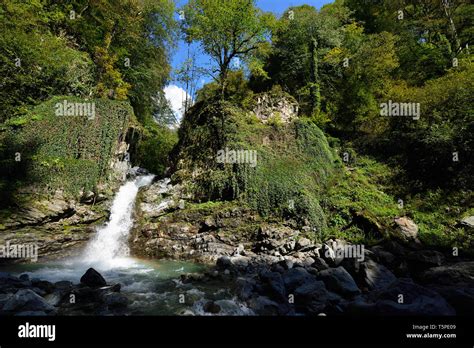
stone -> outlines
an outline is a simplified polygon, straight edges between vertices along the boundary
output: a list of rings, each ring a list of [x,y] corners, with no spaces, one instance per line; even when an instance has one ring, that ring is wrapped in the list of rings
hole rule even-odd
[[[46,294],[48,293],[52,293],[54,290],[54,286],[51,282],[42,280],[34,279],[31,282],[33,287],[35,287],[41,290]]]
[[[470,261],[468,262],[460,262],[455,264],[436,267],[431,268],[422,273],[419,280],[426,284],[447,285],[459,284],[463,284],[467,285],[474,286],[474,261]]]
[[[220,270],[224,270],[229,268],[232,267],[232,263],[230,257],[226,256],[222,256],[218,258],[216,262],[216,267]]]
[[[311,246],[312,244],[312,243],[309,239],[305,238],[299,238],[296,242],[295,248],[298,250],[306,248]]]
[[[388,267],[394,267],[396,263],[396,259],[394,255],[390,252],[385,250],[383,247],[379,246],[375,246],[371,248],[371,250],[376,256],[379,262]]]
[[[286,300],[286,294],[285,285],[282,277],[280,273],[274,272],[263,272],[260,277],[264,285],[265,291],[270,297],[280,302]]]
[[[457,315],[461,315],[472,316],[472,313],[474,313],[474,287],[464,287],[448,286],[436,288],[436,291],[440,293],[455,310]]]
[[[315,277],[309,273],[306,269],[302,268],[292,268],[283,275],[284,284],[288,292],[292,292],[297,288],[304,284],[315,280]]]
[[[426,316],[449,315],[456,315],[455,311],[439,293],[414,283],[407,279],[399,279],[387,288],[369,293],[368,298],[371,302],[375,303],[375,310],[378,314],[391,315],[422,315]],[[399,294],[403,295],[403,303],[399,303]]]
[[[2,311],[12,312],[27,311],[37,311],[50,312],[54,311],[54,307],[52,306],[44,299],[31,290],[29,289],[21,289],[16,292],[14,296],[9,299],[5,304]]]
[[[413,220],[407,217],[398,217],[394,219],[395,227],[394,232],[396,237],[400,238],[404,241],[418,241],[418,227]]]
[[[264,296],[257,296],[259,297],[253,298],[249,301],[249,305],[251,309],[255,312],[260,315],[267,316],[274,316],[281,315],[282,311],[278,303],[275,302]]]
[[[28,274],[21,274],[19,277],[20,280],[22,281],[26,281],[26,282],[30,281],[30,278]]]
[[[315,258],[312,260],[314,260],[313,264],[311,266],[319,271],[324,270],[329,268],[329,265],[323,260],[325,259],[319,258]]]
[[[445,259],[444,255],[438,251],[432,250],[419,250],[417,251],[409,252],[406,257],[407,262],[408,261],[410,269],[411,269],[415,272],[420,272],[432,267],[440,266],[444,263]]]
[[[382,289],[387,287],[391,284],[396,281],[397,278],[393,275],[393,273],[384,266],[375,262],[371,260],[369,260],[361,264],[360,271],[363,282],[368,288],[370,290],[378,289]]]
[[[105,280],[99,272],[92,268],[89,268],[86,272],[80,279],[81,283],[90,287],[102,287],[107,285],[106,281]]]
[[[471,229],[474,228],[474,216],[469,216],[464,218],[460,221],[460,225],[464,227],[471,228]]]
[[[120,293],[114,292],[110,293],[107,293],[102,296],[102,298],[105,304],[110,308],[117,308],[126,307],[128,304],[128,298],[124,295]]]
[[[299,287],[294,291],[295,301],[295,305],[298,310],[306,312],[309,314],[317,314],[325,309],[329,300],[329,294],[323,282],[321,281],[314,280],[304,284]]]
[[[213,301],[209,301],[204,304],[203,309],[205,312],[215,314],[219,313],[221,311],[221,307],[216,303]]]
[[[360,293],[360,291],[351,275],[342,267],[342,266],[338,266],[340,267],[324,270],[319,273],[319,278],[324,281],[326,287],[330,290],[343,295],[344,296],[352,296],[356,295]]]

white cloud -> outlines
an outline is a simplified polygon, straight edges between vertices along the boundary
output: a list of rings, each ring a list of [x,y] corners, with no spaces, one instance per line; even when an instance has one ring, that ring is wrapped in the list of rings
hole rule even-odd
[[[184,107],[183,105],[186,99],[187,94],[185,90],[178,86],[174,85],[169,85],[164,88],[165,97],[170,103],[171,107],[177,118],[178,122],[181,121],[184,111]],[[191,98],[188,93],[188,98],[192,99]]]

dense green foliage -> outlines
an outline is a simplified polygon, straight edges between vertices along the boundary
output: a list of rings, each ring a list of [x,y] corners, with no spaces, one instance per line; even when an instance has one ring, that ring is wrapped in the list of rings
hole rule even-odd
[[[457,224],[462,217],[472,215],[473,129],[473,63],[467,44],[473,39],[472,22],[473,6],[468,1],[412,0],[389,1],[338,0],[319,9],[306,5],[288,8],[271,27],[271,38],[250,56],[258,60],[259,69],[253,70],[252,62],[226,73],[227,91],[222,91],[219,81],[208,84],[198,91],[198,104],[186,114],[179,133],[180,140],[175,150],[176,179],[191,183],[189,188],[201,201],[239,199],[269,218],[296,218],[300,226],[309,223],[318,230],[319,238],[340,237],[355,241],[373,242],[388,235],[382,233],[393,228],[393,217],[407,215],[419,224],[420,239],[427,245],[472,247],[472,237]],[[202,10],[195,22],[184,28],[187,34],[192,27],[202,29],[192,39],[200,41],[214,59],[223,57],[212,47],[232,47],[232,37],[212,35],[227,27],[232,34],[233,22],[224,20],[238,15],[234,7],[215,1],[191,2],[192,9],[203,9],[203,4],[226,9],[212,18]],[[283,91],[299,102],[299,119],[284,125],[276,116],[264,124],[256,118],[253,109],[258,96]],[[258,150],[258,165],[254,168],[247,165],[216,164],[216,152],[226,147]],[[390,102],[420,104],[420,117],[388,117],[381,114],[382,104]],[[294,202],[293,211],[288,209],[288,201]],[[220,46],[214,46],[216,38],[220,39]]]
[[[1,174],[0,181],[3,204],[9,204],[13,193],[19,188],[30,185],[34,185],[36,189],[54,192],[59,189],[74,197],[80,196],[80,192],[96,191],[97,185],[110,179],[109,174],[110,161],[120,141],[124,141],[129,124],[135,122],[133,112],[128,103],[99,99],[89,100],[95,104],[95,118],[89,118],[82,116],[56,116],[55,111],[55,105],[64,101],[77,102],[83,100],[79,98],[57,96],[39,105],[20,118],[12,119],[8,124],[4,125],[0,137],[0,150]]]
[[[167,165],[169,151],[174,144],[174,133],[157,125],[154,118],[158,114],[169,123],[169,113],[163,117],[163,88],[170,74],[169,52],[177,33],[177,24],[174,19],[174,4],[172,0],[118,1],[97,1],[79,0],[67,1],[9,0],[0,2],[0,140],[2,163],[2,193],[8,197],[21,183],[54,189],[60,188],[75,195],[81,190],[92,190],[108,176],[111,153],[121,140],[128,140],[133,150],[131,159],[134,164],[145,165],[161,174]],[[83,116],[54,116],[55,102],[65,99],[79,103],[96,103],[98,117],[91,120]],[[134,135],[126,139],[123,134],[128,126],[133,126]],[[128,123],[136,117],[140,123]],[[22,160],[14,161],[17,153]],[[125,101],[115,103],[110,100]]]
[[[320,233],[326,228],[326,221],[319,200],[323,193],[328,179],[339,167],[322,131],[311,122],[299,120],[290,125],[262,124],[251,114],[229,103],[219,101],[209,104],[198,104],[192,108],[183,121],[180,131],[180,141],[176,176],[183,180],[192,178],[191,190],[199,200],[241,200],[257,211],[263,216],[294,219],[300,226],[310,226]],[[231,163],[217,163],[216,158],[218,151],[226,148],[252,151],[256,152],[256,165]],[[220,124],[221,112],[227,113],[224,127]],[[226,136],[220,136],[223,128]]]

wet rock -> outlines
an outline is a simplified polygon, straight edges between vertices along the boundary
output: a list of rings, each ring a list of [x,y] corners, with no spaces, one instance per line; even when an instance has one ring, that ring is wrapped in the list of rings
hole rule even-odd
[[[7,301],[3,307],[3,311],[9,312],[30,311],[37,311],[50,312],[54,311],[54,307],[52,306],[44,299],[31,290],[27,289],[21,289],[16,292],[14,296],[13,296]]]
[[[59,306],[64,295],[58,292],[55,292],[51,294],[47,294],[44,298],[48,304],[49,304],[52,306]]]
[[[195,316],[195,313],[192,311],[188,309],[184,309],[186,310],[182,310],[179,314],[179,315],[184,316]]]
[[[56,290],[62,290],[66,291],[71,289],[73,287],[73,283],[69,281],[59,281],[55,283],[54,282],[54,286]]]
[[[267,297],[263,296],[258,296],[260,297],[252,298],[249,302],[249,307],[256,313],[260,315],[269,316],[273,316],[282,315],[284,312],[279,304],[271,300]]]
[[[352,296],[356,295],[360,293],[360,291],[351,275],[341,266],[324,270],[319,273],[319,278],[324,281],[325,284],[328,289],[344,296]]]
[[[127,297],[124,295],[120,293],[112,292],[114,293],[107,293],[102,296],[102,298],[105,304],[110,308],[122,308],[127,306],[129,302]]]
[[[80,282],[85,285],[91,287],[102,287],[107,285],[106,281],[105,280],[99,272],[92,268],[89,268],[84,275],[80,278]]]
[[[33,287],[37,288],[41,290],[46,294],[51,293],[54,291],[54,286],[51,282],[43,280],[33,279],[31,282]]]
[[[203,309],[205,312],[215,314],[219,313],[221,311],[221,307],[216,303],[213,301],[209,301],[204,304]]]
[[[22,274],[19,276],[19,280],[23,281],[24,282],[29,282],[30,280],[30,278],[28,274]]]

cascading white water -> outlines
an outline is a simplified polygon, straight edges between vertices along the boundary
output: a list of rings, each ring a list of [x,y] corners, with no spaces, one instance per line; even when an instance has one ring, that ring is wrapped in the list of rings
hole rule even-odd
[[[129,233],[133,225],[133,210],[137,194],[140,187],[150,185],[155,175],[148,175],[146,176],[138,176],[135,180],[126,182],[120,189],[114,199],[111,209],[111,213],[109,222],[98,230],[96,236],[90,241],[81,258],[82,262],[93,265],[101,270],[123,265],[127,260],[129,254],[128,239]]]

